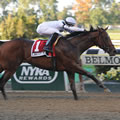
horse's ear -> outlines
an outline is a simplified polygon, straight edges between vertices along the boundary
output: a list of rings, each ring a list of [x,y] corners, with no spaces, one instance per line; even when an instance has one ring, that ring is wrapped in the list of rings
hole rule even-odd
[[[100,28],[98,25],[97,27],[98,31]]]
[[[101,29],[98,25],[97,27],[98,31],[101,31]]]
[[[107,30],[109,26],[107,26],[104,30],[106,31]]]
[[[94,31],[94,29],[92,25],[90,25],[90,31]]]
[[[106,30],[101,27],[97,26],[97,28],[99,31],[103,31]]]

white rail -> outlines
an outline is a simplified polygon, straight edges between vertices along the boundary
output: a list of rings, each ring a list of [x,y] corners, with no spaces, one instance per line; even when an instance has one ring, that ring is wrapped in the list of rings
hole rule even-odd
[[[112,40],[112,43],[117,46],[120,46],[120,40]]]

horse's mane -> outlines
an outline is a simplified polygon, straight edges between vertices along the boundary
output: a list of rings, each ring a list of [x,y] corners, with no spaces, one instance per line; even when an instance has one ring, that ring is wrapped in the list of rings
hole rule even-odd
[[[76,36],[82,34],[80,35],[84,35],[90,32],[88,31],[76,31],[78,32],[73,32],[69,34],[66,35],[65,38],[68,38]]]
[[[68,34],[64,37],[66,38],[75,37],[73,36],[82,35],[86,35],[90,33],[91,32],[96,32],[98,30],[96,29],[95,29],[91,26],[89,31],[85,30],[86,31],[79,31],[73,32],[70,34]]]

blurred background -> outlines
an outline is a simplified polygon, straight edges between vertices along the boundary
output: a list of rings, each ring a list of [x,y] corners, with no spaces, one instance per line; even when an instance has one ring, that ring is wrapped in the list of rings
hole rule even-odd
[[[110,31],[109,32],[112,39],[119,39],[120,35],[120,34],[116,34],[120,32],[120,4],[119,0],[48,0],[19,0],[0,0],[0,39],[5,40],[10,40],[19,37],[34,39],[41,37],[36,33],[36,29],[37,25],[44,21],[49,21],[53,20],[64,19],[68,16],[72,16],[73,17],[77,20],[78,26],[88,28],[89,30],[89,26],[92,25],[95,27],[98,26],[109,26]]]
[[[0,40],[11,40],[15,38],[22,37],[36,40],[37,39],[41,38],[41,36],[37,33],[36,32],[37,25],[45,21],[57,20],[64,19],[69,16],[70,16],[74,17],[77,21],[77,26],[85,28],[89,30],[90,25],[91,25],[96,28],[97,26],[105,28],[107,26],[109,26],[108,33],[110,36],[115,47],[119,49],[120,45],[120,0],[33,0],[0,0]],[[111,70],[109,73],[112,71],[111,76],[108,76],[109,80],[113,80],[120,81],[120,77],[119,75],[120,71],[119,66],[103,66],[87,65],[83,65],[84,69],[85,69],[90,72],[97,76],[104,77],[104,79],[106,79],[107,73],[110,69]],[[77,74],[75,77],[77,84],[79,81],[79,77]],[[116,71],[116,75],[112,76],[113,70],[115,74],[115,70]],[[89,78],[83,77],[84,80],[88,79]]]

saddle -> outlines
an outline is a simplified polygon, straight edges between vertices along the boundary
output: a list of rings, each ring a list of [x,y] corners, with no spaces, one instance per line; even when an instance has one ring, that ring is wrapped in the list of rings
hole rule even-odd
[[[43,49],[47,41],[48,40],[36,40],[33,44],[31,50],[31,57],[41,57],[42,56],[51,57],[52,61],[51,65],[52,63],[52,68],[54,69],[51,69],[55,71],[56,69],[56,59],[55,48],[56,43],[57,45],[58,38],[53,45],[52,50],[53,48],[53,53],[44,51]]]

